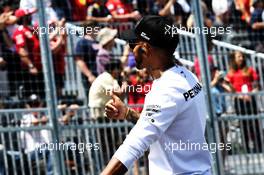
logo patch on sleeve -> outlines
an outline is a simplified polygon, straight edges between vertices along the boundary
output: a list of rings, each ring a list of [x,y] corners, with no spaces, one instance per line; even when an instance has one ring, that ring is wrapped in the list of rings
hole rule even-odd
[[[161,111],[161,106],[159,105],[147,105],[145,111],[145,116],[149,117],[156,113],[162,112]]]
[[[185,101],[189,101],[187,100],[194,98],[201,90],[202,92],[202,87],[198,82],[193,88],[189,90],[184,93],[183,94],[183,95],[185,99]]]

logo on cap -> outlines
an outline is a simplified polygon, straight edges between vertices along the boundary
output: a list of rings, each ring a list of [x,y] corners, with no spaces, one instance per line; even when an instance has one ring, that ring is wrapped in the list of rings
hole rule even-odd
[[[146,40],[150,40],[150,38],[145,34],[147,33],[142,32],[140,36],[146,39]]]

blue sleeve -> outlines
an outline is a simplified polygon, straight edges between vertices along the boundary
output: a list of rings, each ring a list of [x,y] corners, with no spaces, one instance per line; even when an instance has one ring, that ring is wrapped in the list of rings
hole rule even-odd
[[[250,23],[252,25],[257,22],[260,22],[261,18],[261,13],[262,15],[261,11],[260,11],[256,9],[257,10],[254,10],[251,16]]]
[[[78,41],[75,48],[75,54],[76,56],[80,56],[84,55],[85,51],[84,47],[85,48],[84,44],[85,46],[85,43],[83,39],[79,41]]]

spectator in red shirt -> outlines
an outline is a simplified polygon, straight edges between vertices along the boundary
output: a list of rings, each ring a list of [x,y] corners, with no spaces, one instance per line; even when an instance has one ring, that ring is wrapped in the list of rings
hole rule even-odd
[[[141,106],[134,106],[133,109],[139,111],[137,112],[141,112],[142,111],[145,98],[145,96],[151,89],[152,82],[150,79],[150,77],[145,68],[144,70],[139,70],[135,75],[131,75],[129,79],[128,94],[129,95],[128,100],[128,104],[133,106],[134,105],[143,105]]]
[[[108,0],[106,4],[107,7],[111,14],[115,20],[119,20],[123,21],[130,20],[139,20],[141,17],[140,13],[138,11],[134,11],[132,3],[128,0]]]
[[[201,73],[199,61],[198,57],[195,57],[194,62],[194,69],[195,73],[197,76],[200,81],[201,79]],[[212,55],[208,54],[208,61],[210,70],[212,68],[214,68],[213,58]]]
[[[245,56],[240,51],[236,51],[231,54],[230,63],[230,69],[228,73],[226,78],[230,83],[233,87],[233,91],[239,93],[245,93],[235,97],[235,111],[237,115],[248,115],[257,114],[257,105],[255,97],[246,93],[253,92],[258,90],[257,82],[259,77],[256,71],[251,67],[247,67]],[[260,134],[260,130],[259,123],[258,119],[246,119],[248,120],[243,120],[241,124],[242,124],[241,128],[243,129],[247,150],[250,151],[250,141],[253,141],[254,151],[261,151],[260,139],[261,141]]]
[[[44,81],[42,72],[42,68],[40,50],[40,45],[39,40],[36,33],[34,33],[33,29],[29,26],[31,22],[31,16],[37,9],[24,10],[26,9],[18,9],[15,13],[15,17],[19,18],[18,22],[19,26],[15,30],[13,34],[13,39],[16,46],[16,50],[19,56],[20,56],[22,72],[23,76],[24,95],[27,97],[34,93],[38,95],[43,98],[45,95],[44,90],[45,86],[44,85]]]
[[[256,84],[259,78],[258,74],[257,73],[252,67],[248,67],[246,64],[246,60],[244,55],[240,51],[236,51],[231,54],[230,67],[230,69],[227,75],[227,78],[228,80],[232,85],[236,93],[237,92],[249,92],[256,91],[257,89]]]

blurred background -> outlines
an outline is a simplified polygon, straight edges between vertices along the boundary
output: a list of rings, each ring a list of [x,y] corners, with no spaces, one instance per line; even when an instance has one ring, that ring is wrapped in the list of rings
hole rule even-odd
[[[231,144],[231,149],[219,149],[213,154],[214,160],[212,169],[215,174],[231,175],[242,174],[264,174],[264,139],[263,135],[264,103],[263,89],[264,85],[264,0],[101,0],[0,0],[0,175],[81,174],[98,175],[134,125],[130,122],[110,120],[104,117],[104,105],[110,99],[109,92],[113,91],[135,110],[142,112],[145,94],[149,92],[153,81],[146,70],[136,70],[135,65],[135,58],[127,43],[119,37],[122,32],[133,28],[142,16],[149,15],[166,16],[173,19],[174,24],[167,32],[180,32],[180,42],[174,54],[185,66],[198,76],[199,80],[210,89],[211,101],[207,109],[214,112],[207,117],[206,135],[208,143]],[[140,160],[136,161],[127,174],[132,175],[148,175],[147,152]],[[204,79],[205,74],[204,67],[208,69],[209,82]],[[202,58],[208,66],[200,65]],[[204,26],[198,29],[199,22]]]

